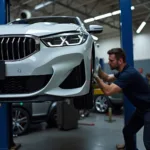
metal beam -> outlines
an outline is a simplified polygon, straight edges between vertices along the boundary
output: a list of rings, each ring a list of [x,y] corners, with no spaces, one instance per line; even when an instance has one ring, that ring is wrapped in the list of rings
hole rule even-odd
[[[85,5],[90,4],[96,1],[97,0],[89,0],[81,4],[76,6],[75,8],[79,8]],[[57,12],[52,14],[52,15],[56,15],[61,14],[69,11],[67,10],[63,10],[61,11],[57,11]],[[67,3],[66,6],[70,6],[71,4],[68,5]],[[57,2],[58,1],[54,2],[57,3]]]
[[[146,1],[148,2],[143,2],[139,4],[135,5],[135,7],[139,7],[150,4],[150,1]]]
[[[27,1],[26,1],[10,9],[11,12],[14,11],[22,6],[27,4],[33,1],[34,0],[29,0]]]
[[[75,9],[82,7],[86,5],[94,2],[95,1],[97,0],[89,0],[87,1],[86,2],[76,6],[73,8],[77,8]],[[118,2],[114,1],[116,2],[113,2],[108,5],[105,5],[101,7],[104,9],[105,9],[111,6],[112,5],[118,4]],[[68,12],[68,10],[64,10],[60,11],[58,11],[55,13],[51,15],[57,15]],[[69,5],[65,5],[67,6]],[[57,2],[57,1],[56,0],[56,2]],[[67,8],[68,7],[66,7],[66,8]]]
[[[90,12],[87,13],[91,14],[93,10],[97,7],[100,2],[101,1],[97,0],[92,8]]]
[[[142,16],[138,17],[132,20],[135,22],[140,21],[144,21],[145,16]]]
[[[149,11],[149,13],[145,18],[145,20],[142,20],[146,22],[149,20],[150,16],[150,12]],[[143,6],[148,10],[150,11],[150,10],[150,8],[148,6],[144,4]],[[135,0],[139,3],[141,4],[143,3],[139,0]]]
[[[143,12],[139,12],[132,15],[133,19],[135,17],[137,17],[141,15],[148,14],[150,12],[148,11],[141,11]]]
[[[68,0],[67,4],[70,5],[73,3],[73,0],[72,0],[69,2]]]
[[[150,12],[145,19],[145,23],[146,22],[148,21],[150,17]]]
[[[138,3],[143,5],[144,7],[150,11],[150,9],[146,4],[142,4],[143,3],[139,0],[136,0]]]
[[[66,5],[58,1],[56,3],[64,7],[74,11],[83,15],[89,18],[94,17],[92,15],[85,13],[76,8]],[[98,20],[100,21],[96,20],[100,23],[106,25],[112,28],[119,29],[119,27],[117,27],[106,22],[102,21]]]

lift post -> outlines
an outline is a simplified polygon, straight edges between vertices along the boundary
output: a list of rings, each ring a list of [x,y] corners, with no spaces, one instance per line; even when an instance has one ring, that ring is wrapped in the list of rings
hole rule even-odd
[[[15,144],[13,140],[13,133],[12,129],[13,131],[12,124],[12,104],[10,103],[0,103],[0,150],[10,150],[12,147],[14,150],[19,148],[22,145],[18,144]],[[0,12],[1,10],[0,17],[0,24],[6,24],[9,20],[10,15],[9,13],[9,9],[10,3],[9,5],[9,0],[0,0]],[[0,69],[1,71],[1,67]],[[1,79],[0,81],[1,83]]]
[[[10,147],[10,142],[9,138],[10,140],[9,133],[9,126],[8,128],[9,124],[8,114],[9,109],[8,106],[9,108],[8,104],[0,104],[0,121],[1,119],[0,124],[0,149],[3,150],[8,150]],[[0,3],[0,12],[1,10],[0,17],[0,24],[6,24],[6,2],[5,0],[1,0]]]
[[[132,15],[131,4],[131,0],[120,0],[121,18],[120,16],[121,32],[121,45],[123,49],[124,49],[126,53],[127,63],[131,65],[132,66],[134,66],[133,53],[133,40],[132,23]],[[125,125],[127,124],[130,119],[132,115],[135,110],[135,108],[125,96],[124,97],[124,119]],[[136,141],[136,134],[135,136],[135,143]]]

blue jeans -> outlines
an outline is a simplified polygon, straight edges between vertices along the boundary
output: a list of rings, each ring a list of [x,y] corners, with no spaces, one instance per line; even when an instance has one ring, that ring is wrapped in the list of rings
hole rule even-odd
[[[150,150],[150,111],[141,112],[137,110],[136,110],[131,118],[129,122],[123,129],[123,133],[125,142],[126,150],[136,150],[136,147],[135,138],[134,138],[136,133],[144,126],[144,128],[143,139],[146,150]]]

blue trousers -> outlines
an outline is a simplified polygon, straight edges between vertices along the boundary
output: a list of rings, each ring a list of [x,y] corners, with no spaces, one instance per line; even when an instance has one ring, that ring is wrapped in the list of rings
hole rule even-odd
[[[133,113],[133,115],[127,125],[123,128],[123,132],[125,143],[126,150],[136,150],[136,145],[134,136],[144,125],[144,128],[143,139],[146,150],[150,150],[150,111],[141,112],[137,110]]]

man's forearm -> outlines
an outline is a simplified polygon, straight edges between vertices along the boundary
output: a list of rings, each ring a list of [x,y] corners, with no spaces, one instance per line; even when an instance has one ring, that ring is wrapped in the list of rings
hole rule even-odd
[[[102,80],[103,78],[103,81],[107,82],[111,82],[115,81],[115,79],[114,75],[111,76],[101,70],[101,68],[99,68],[98,75]]]
[[[110,86],[102,81],[100,78],[95,78],[99,86],[105,95],[109,95],[109,90]]]
[[[100,69],[102,68],[99,68],[98,72],[98,76],[102,79],[107,82],[108,80],[108,74],[107,74]]]

